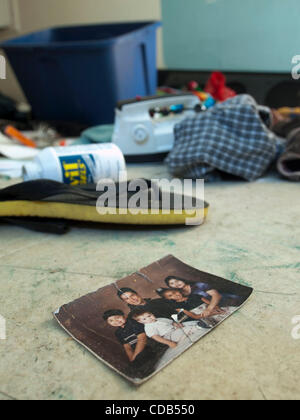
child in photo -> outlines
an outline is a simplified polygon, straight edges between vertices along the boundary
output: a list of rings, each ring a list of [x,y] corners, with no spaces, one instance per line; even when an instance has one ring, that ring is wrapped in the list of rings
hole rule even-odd
[[[155,366],[161,354],[155,352],[149,345],[146,334],[145,334],[143,325],[139,324],[139,328],[130,320],[127,319],[124,313],[120,310],[116,310],[112,309],[104,313],[103,318],[109,326],[116,328],[115,335],[120,345],[122,345],[128,359],[129,364],[127,372],[128,376],[136,378],[143,378],[152,374],[155,370]]]
[[[132,315],[133,319],[144,325],[147,336],[150,337],[158,342],[163,343],[169,346],[169,348],[157,364],[156,369],[160,369],[167,365],[171,361],[190,347],[194,342],[198,340],[206,334],[208,330],[203,328],[199,327],[197,321],[189,321],[182,324],[177,324],[170,319],[162,318],[157,318],[150,312],[145,312],[145,310],[136,310]]]
[[[164,318],[156,318],[154,314],[148,311],[142,310],[140,309],[135,311],[131,314],[132,318],[138,322],[144,325],[146,335],[156,341],[167,345],[171,348],[176,348],[178,344],[185,338],[195,336],[199,337],[205,334],[206,330],[198,326],[198,322],[194,321],[190,321],[180,324],[176,324],[173,320]]]

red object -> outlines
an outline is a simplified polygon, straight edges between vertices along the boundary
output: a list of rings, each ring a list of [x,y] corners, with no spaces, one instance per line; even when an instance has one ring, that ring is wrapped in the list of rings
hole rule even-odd
[[[190,81],[192,82],[189,82],[188,86],[188,90],[193,92],[197,90],[199,86],[198,82],[194,81]]]
[[[236,92],[226,86],[226,78],[224,74],[220,72],[214,72],[211,76],[206,85],[204,91],[212,95],[215,100],[221,102],[222,102],[230,98],[237,96]]]

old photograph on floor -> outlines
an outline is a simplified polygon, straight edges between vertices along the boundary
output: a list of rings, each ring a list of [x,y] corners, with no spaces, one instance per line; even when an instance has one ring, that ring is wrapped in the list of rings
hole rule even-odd
[[[99,359],[134,384],[138,386],[149,379],[201,339],[241,307],[251,296],[253,289],[232,282],[189,266],[172,256],[168,256],[127,277],[61,307],[53,315],[64,330]]]

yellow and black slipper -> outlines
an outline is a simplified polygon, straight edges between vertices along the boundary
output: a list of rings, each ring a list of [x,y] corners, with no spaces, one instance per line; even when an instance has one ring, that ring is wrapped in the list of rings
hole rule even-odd
[[[178,194],[170,193],[170,198],[167,210],[163,205],[163,193],[157,188],[158,194],[153,194],[153,184],[147,180],[143,180],[148,187],[134,192],[128,192],[128,183],[116,184],[115,190],[105,189],[101,192],[96,191],[96,185],[78,186],[72,186],[48,180],[37,180],[19,184],[0,190],[0,220],[25,226],[27,219],[27,227],[44,231],[41,217],[45,222],[45,231],[47,231],[46,222],[49,223],[48,230],[53,231],[56,225],[59,232],[64,230],[64,226],[54,223],[53,219],[129,225],[184,225],[189,220],[199,220],[199,223],[188,223],[189,224],[200,224],[204,222],[208,212],[209,205],[205,202],[192,197],[190,208],[182,210],[182,205],[178,208],[178,203],[183,203],[185,197]],[[131,208],[137,193],[141,199],[138,207],[134,206],[135,212]],[[125,206],[123,201],[126,193]],[[50,227],[52,218],[53,229]]]

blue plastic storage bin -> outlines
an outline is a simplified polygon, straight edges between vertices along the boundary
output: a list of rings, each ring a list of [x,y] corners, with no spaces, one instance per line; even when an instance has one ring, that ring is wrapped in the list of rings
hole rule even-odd
[[[118,101],[130,99],[139,96],[155,95],[157,86],[156,51],[156,31],[160,22],[141,22],[135,23],[95,25],[55,28],[27,35],[1,43],[0,48],[3,48],[32,107],[34,118],[45,120],[55,120],[74,121],[91,125],[114,122],[114,110]]]

